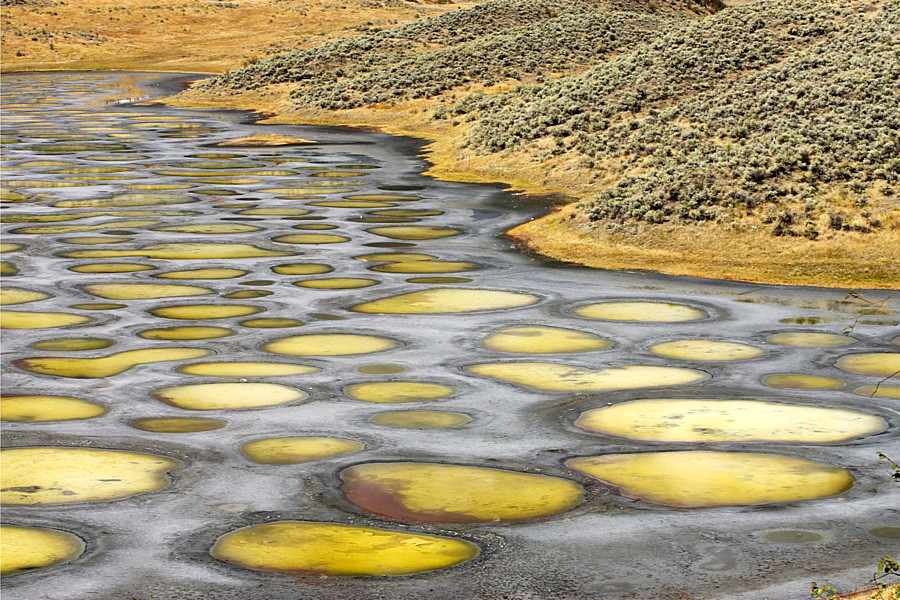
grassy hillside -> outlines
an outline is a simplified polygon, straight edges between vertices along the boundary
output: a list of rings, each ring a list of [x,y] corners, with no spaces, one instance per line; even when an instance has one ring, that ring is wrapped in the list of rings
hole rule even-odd
[[[896,288],[900,275],[900,4],[875,0],[769,0],[730,6],[686,2],[604,3],[587,0],[490,0],[476,7],[371,34],[284,54],[206,82],[179,101],[238,105],[279,111],[281,121],[366,125],[430,138],[435,175],[462,179],[506,181],[526,191],[562,192],[580,201],[543,220],[527,224],[511,233],[538,251],[560,259],[613,268],[636,268],[772,282]]]

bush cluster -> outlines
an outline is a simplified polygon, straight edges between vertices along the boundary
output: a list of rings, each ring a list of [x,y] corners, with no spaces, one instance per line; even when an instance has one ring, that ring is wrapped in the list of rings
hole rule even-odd
[[[868,231],[882,224],[865,210],[870,195],[900,193],[900,111],[896,110],[900,88],[900,22],[896,3],[873,11],[865,10],[869,3],[767,2],[724,11],[705,20],[677,23],[655,41],[577,75],[491,97],[470,96],[457,103],[452,112],[477,122],[467,144],[483,153],[538,146],[547,154],[578,154],[586,166],[613,164],[630,174],[577,208],[594,220],[664,222],[737,222],[749,215],[758,216],[774,235],[803,235],[815,240],[823,227]],[[831,202],[821,200],[825,191],[852,201],[853,215],[837,214]]]
[[[431,116],[472,123],[465,146],[481,154],[524,151],[540,162],[564,154],[570,163],[618,176],[618,181],[575,209],[591,219],[619,227],[628,221],[698,223],[763,223],[773,235],[800,235],[814,239],[829,229],[868,231],[883,225],[868,205],[873,198],[900,195],[900,3],[877,0],[770,0],[722,10],[702,19],[692,13],[716,12],[719,0],[614,0],[613,4],[590,0],[489,0],[483,4],[405,25],[286,53],[210,80],[203,85],[222,92],[293,82],[292,100],[300,107],[340,109],[455,93],[462,100],[435,108]],[[472,87],[505,81],[528,81],[504,93],[488,95],[467,92]]]

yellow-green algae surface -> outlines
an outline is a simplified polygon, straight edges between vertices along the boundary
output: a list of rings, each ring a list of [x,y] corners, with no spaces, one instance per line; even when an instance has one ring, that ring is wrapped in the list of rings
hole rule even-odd
[[[42,300],[50,297],[50,295],[42,292],[14,287],[4,287],[0,289],[0,305],[19,304]]]
[[[26,527],[10,525],[0,525],[0,576],[4,577],[51,567],[67,563],[84,553],[85,544],[79,537],[67,532],[48,528]]]
[[[357,334],[308,334],[276,339],[262,346],[263,350],[277,354],[307,356],[339,356],[363,354],[385,351],[399,347],[399,342],[388,338]]]
[[[852,475],[845,470],[831,465],[778,455],[730,452],[692,451],[677,451],[603,455],[569,459],[565,465],[620,489],[623,495],[654,504],[687,508],[795,502],[837,495],[850,489],[854,481]]]
[[[115,500],[158,490],[167,485],[166,472],[181,465],[180,461],[163,456],[119,450],[71,447],[20,447],[3,449],[0,453],[0,501],[9,505],[36,505],[89,502]]]
[[[762,383],[768,387],[784,389],[812,390],[842,387],[845,383],[838,379],[815,375],[786,373],[784,374],[773,374],[762,377]]]
[[[492,350],[504,352],[544,354],[557,353],[570,353],[603,350],[610,348],[612,343],[600,337],[590,333],[556,327],[533,325],[523,325],[505,328],[487,337],[481,344],[485,347]]]
[[[91,419],[106,414],[107,410],[104,406],[71,396],[41,395],[5,395],[0,398],[0,420],[15,422],[40,422]]]
[[[90,284],[82,287],[86,292],[105,299],[118,300],[151,299],[203,295],[213,293],[208,289],[196,286],[169,284]]]
[[[208,355],[212,351],[196,348],[155,348],[153,349],[132,350],[116,353],[105,357],[87,358],[54,357],[38,358],[25,358],[12,361],[13,364],[22,369],[37,373],[62,377],[79,378],[99,378],[108,377],[122,373],[138,365],[152,363],[198,358]]]
[[[561,513],[581,504],[584,499],[584,489],[575,482],[562,478],[483,467],[427,463],[401,462],[357,464],[340,472],[344,492],[349,500],[368,512],[395,519],[413,522],[438,523],[473,523],[520,522]]]
[[[241,446],[240,451],[249,459],[260,464],[275,464],[279,465],[294,464],[317,461],[334,456],[360,451],[365,448],[365,444],[356,440],[328,437],[281,437],[262,439],[246,443]]]
[[[424,410],[406,410],[402,411],[391,411],[378,413],[370,417],[369,421],[375,424],[392,427],[412,429],[434,429],[459,426],[469,422],[473,419],[464,413]]]
[[[250,569],[265,571],[318,576],[392,576],[407,575],[447,568],[475,558],[481,550],[475,543],[460,539],[330,523],[302,522],[279,522],[241,528],[220,537],[209,552],[216,559]]]
[[[521,307],[533,304],[540,300],[537,296],[516,292],[476,289],[440,288],[407,293],[358,304],[351,307],[352,311],[368,313],[403,314],[425,314],[458,313]]]
[[[679,368],[635,365],[622,367],[593,369],[556,363],[536,362],[513,362],[511,363],[488,363],[472,365],[465,368],[467,372],[541,390],[563,392],[574,391],[596,391],[691,384],[708,379],[708,375],[701,371]]]
[[[626,302],[607,302],[584,305],[576,308],[571,312],[575,315],[588,318],[618,321],[658,322],[681,322],[699,320],[707,317],[707,313],[700,309],[679,304],[658,302]]]
[[[440,384],[410,381],[387,381],[385,382],[372,382],[352,384],[344,387],[344,393],[355,400],[377,403],[394,403],[419,402],[437,399],[451,395],[455,391],[452,387]]]
[[[136,419],[129,422],[129,426],[145,431],[160,433],[191,433],[209,431],[221,428],[227,424],[225,420],[188,417],[158,417],[156,418],[150,418]]]
[[[766,356],[766,350],[745,344],[732,342],[722,342],[707,340],[679,340],[656,344],[649,347],[650,351],[661,356],[686,360],[717,361],[727,361],[746,360]]]
[[[893,376],[900,372],[900,353],[880,352],[882,353],[870,353],[856,354],[843,357],[837,361],[836,366],[843,370],[864,375]]]
[[[690,442],[767,441],[823,443],[844,441],[883,431],[887,428],[887,422],[882,418],[852,411],[810,406],[799,406],[751,400],[652,399],[624,402],[583,412],[575,422],[576,426],[587,431],[647,441]]]
[[[213,376],[246,377],[281,376],[298,375],[317,373],[321,370],[317,367],[295,364],[267,362],[222,362],[196,363],[180,367],[176,370],[181,373],[194,375]]]
[[[0,310],[0,328],[7,329],[37,329],[63,327],[88,323],[94,320],[89,317],[70,313],[48,312],[30,312],[22,311]]]
[[[308,397],[307,392],[279,384],[247,382],[224,382],[220,383],[193,384],[167,387],[153,391],[153,396],[163,402],[188,410],[233,410],[272,406],[302,400]]]

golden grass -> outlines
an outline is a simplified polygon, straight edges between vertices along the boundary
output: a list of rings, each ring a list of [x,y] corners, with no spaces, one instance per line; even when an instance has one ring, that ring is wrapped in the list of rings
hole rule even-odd
[[[330,39],[358,35],[355,25],[371,22],[377,27],[386,28],[443,12],[449,7],[438,8],[409,3],[376,7],[365,0],[318,2],[314,0],[247,0],[156,2],[149,0],[80,0],[46,5],[4,5],[2,17],[3,41],[0,56],[3,72],[56,69],[138,70],[217,73],[249,64],[264,57],[296,48],[314,46]],[[451,5],[453,9],[473,6],[473,1]]]

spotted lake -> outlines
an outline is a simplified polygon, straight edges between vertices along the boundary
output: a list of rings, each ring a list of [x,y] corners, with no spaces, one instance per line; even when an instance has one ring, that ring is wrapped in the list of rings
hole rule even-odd
[[[779,287],[586,269],[549,263],[517,251],[501,232],[546,208],[549,201],[513,195],[499,187],[442,182],[424,177],[418,142],[364,131],[259,125],[246,113],[178,110],[122,95],[160,96],[189,79],[184,75],[53,73],[3,76],[3,369],[2,567],[5,599],[506,598],[804,598],[812,580],[846,589],[865,583],[880,558],[899,549],[898,489],[880,452],[898,459],[898,299],[882,292]],[[290,135],[308,142],[266,148],[232,141],[258,134]]]

